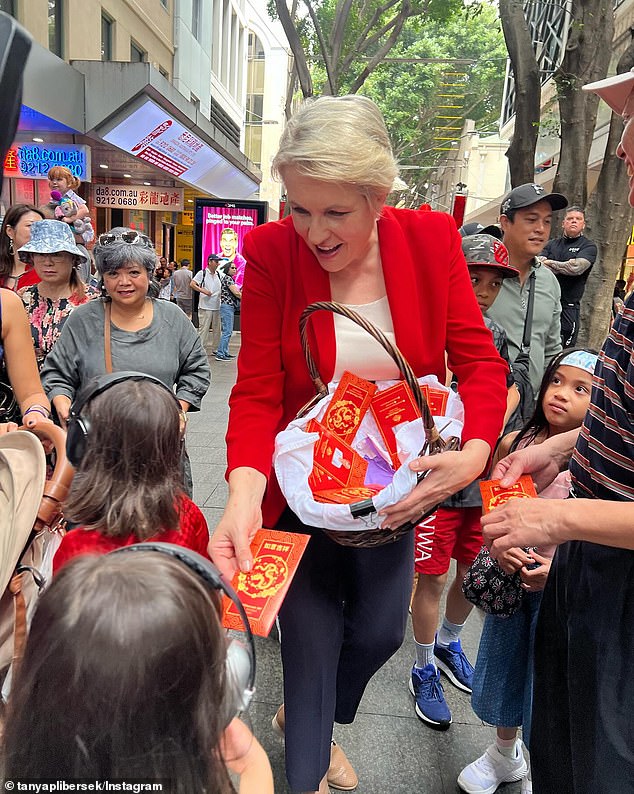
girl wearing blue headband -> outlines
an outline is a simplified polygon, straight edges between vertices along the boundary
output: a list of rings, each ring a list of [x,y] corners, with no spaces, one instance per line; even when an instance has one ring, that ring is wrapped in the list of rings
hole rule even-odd
[[[517,737],[518,727],[522,726],[524,742],[528,745],[531,719],[533,650],[536,623],[539,606],[555,549],[555,545],[536,549],[529,554],[522,548],[512,548],[497,557],[500,565],[508,574],[519,570],[526,592],[519,610],[511,618],[486,615],[473,679],[472,706],[478,717],[497,728],[496,742],[489,747],[481,757],[463,769],[458,779],[458,785],[469,794],[495,791],[501,783],[522,780],[522,794],[530,794],[532,787],[529,768]],[[533,416],[522,429],[508,434],[501,440],[495,455],[494,463],[514,450],[542,442],[551,437],[581,426],[590,402],[592,378],[598,355],[593,351],[579,348],[565,350],[551,361],[544,374]],[[540,493],[541,498],[566,498],[571,484],[568,471],[561,473],[550,486]]]

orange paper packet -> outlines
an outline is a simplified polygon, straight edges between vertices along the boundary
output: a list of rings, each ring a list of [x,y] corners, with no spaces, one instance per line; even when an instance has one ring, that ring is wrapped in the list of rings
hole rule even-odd
[[[232,581],[232,585],[246,612],[253,634],[267,636],[279,611],[310,537],[309,535],[265,529],[259,529],[250,545],[254,558],[253,567],[249,573],[237,572]],[[223,599],[222,625],[226,628],[240,631],[244,629],[241,617],[234,603],[225,595]]]
[[[312,491],[348,486],[360,486],[364,484],[368,463],[356,451],[340,438],[326,429],[318,420],[311,419],[306,426],[306,432],[319,432],[319,438],[315,444],[313,455],[313,469],[308,481]]]
[[[382,490],[382,486],[363,485],[365,486],[355,486],[336,489],[329,489],[314,492],[314,499],[318,502],[340,504],[352,503],[373,497]]]
[[[483,513],[486,514],[497,507],[504,504],[511,499],[518,498],[537,498],[537,493],[532,478],[528,475],[523,475],[515,484],[507,487],[501,486],[499,480],[480,481],[480,488],[483,504]]]
[[[352,442],[373,397],[378,389],[376,385],[345,370],[327,409],[321,420],[321,424],[334,434],[349,444]]]
[[[398,457],[396,441],[394,434],[394,428],[403,423],[413,421],[420,417],[420,411],[409,386],[403,380],[373,396],[370,407],[380,433],[391,457],[392,463],[396,470],[400,465],[400,461]]]

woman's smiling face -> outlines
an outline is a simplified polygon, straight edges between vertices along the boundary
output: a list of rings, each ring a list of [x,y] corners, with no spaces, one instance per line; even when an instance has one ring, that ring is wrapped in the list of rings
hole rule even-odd
[[[377,219],[383,202],[373,204],[356,188],[347,184],[323,181],[298,174],[294,169],[289,168],[284,171],[283,177],[295,230],[308,246],[323,269],[330,273],[340,272],[349,266],[361,263],[377,241]]]

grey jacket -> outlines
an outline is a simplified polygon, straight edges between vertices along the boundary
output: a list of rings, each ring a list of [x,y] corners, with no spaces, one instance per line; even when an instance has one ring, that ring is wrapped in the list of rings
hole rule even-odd
[[[153,304],[153,319],[151,325],[137,332],[126,332],[111,324],[111,352],[114,371],[133,370],[154,376],[170,387],[176,386],[176,398],[189,402],[192,410],[199,410],[202,399],[209,388],[211,377],[208,361],[196,331],[182,310],[168,301],[156,300]],[[47,357],[41,372],[41,381],[49,400],[63,394],[72,400],[79,389],[91,378],[105,373],[104,334],[104,301],[95,300],[76,308],[66,322],[59,339]]]

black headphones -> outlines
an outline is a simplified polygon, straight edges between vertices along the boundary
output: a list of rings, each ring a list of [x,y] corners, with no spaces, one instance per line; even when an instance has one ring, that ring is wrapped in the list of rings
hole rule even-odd
[[[79,390],[72,403],[67,424],[66,453],[68,460],[73,467],[77,468],[85,455],[91,426],[89,418],[81,415],[82,410],[93,398],[119,383],[128,380],[146,380],[158,385],[170,393],[177,404],[178,410],[182,412],[181,405],[173,391],[164,383],[153,376],[135,371],[121,371],[114,373],[110,373],[93,378]]]
[[[236,639],[229,639],[227,646],[226,661],[227,699],[226,726],[236,716],[248,709],[255,691],[255,645],[248,618],[240,601],[232,587],[225,582],[217,568],[206,558],[190,549],[173,544],[157,542],[143,542],[119,548],[107,554],[116,554],[134,552],[156,552],[165,554],[179,561],[201,578],[208,589],[212,591],[221,591],[231,600],[240,614],[246,636],[247,645]]]

